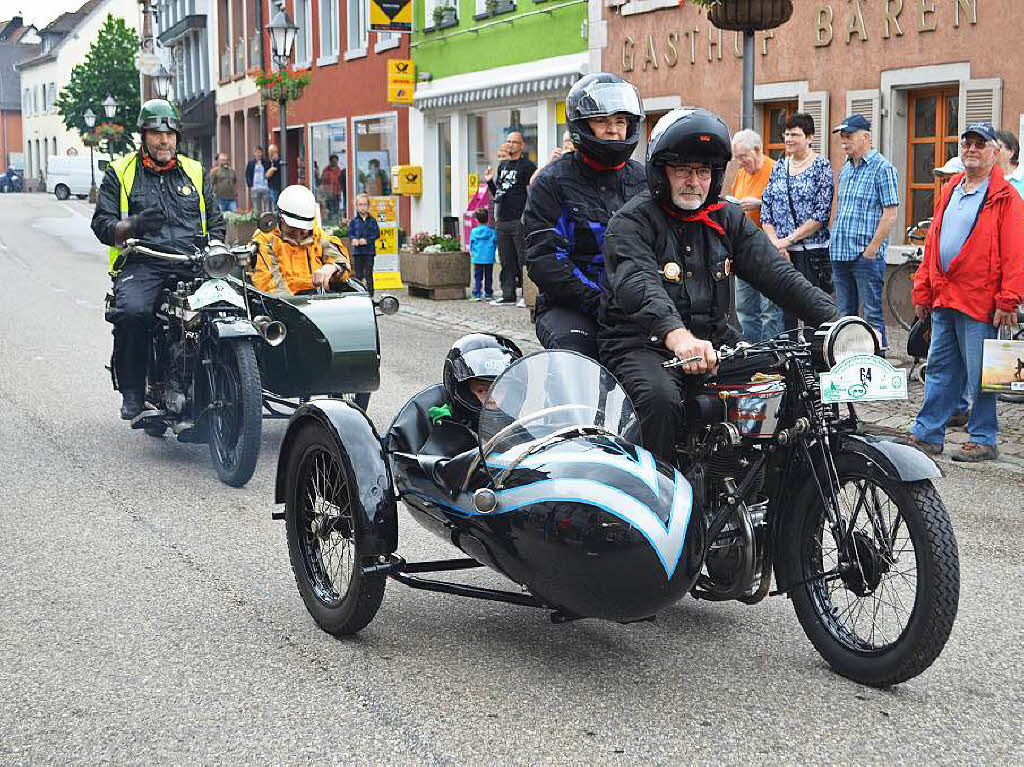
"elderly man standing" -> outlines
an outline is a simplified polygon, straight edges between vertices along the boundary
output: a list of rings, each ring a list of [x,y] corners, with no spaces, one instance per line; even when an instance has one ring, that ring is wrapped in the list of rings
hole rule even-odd
[[[831,256],[837,301],[841,315],[855,315],[862,306],[864,318],[878,331],[884,356],[887,344],[882,298],[888,238],[897,216],[899,199],[898,174],[890,162],[871,146],[870,122],[861,115],[854,114],[846,118],[832,133],[839,133],[843,150],[848,158],[839,174],[835,213],[831,238]]]
[[[522,217],[526,203],[528,185],[537,167],[524,153],[524,140],[521,132],[513,131],[507,137],[508,158],[500,163],[496,175],[489,166],[485,172],[485,180],[496,204],[496,228],[498,239],[498,250],[501,263],[500,280],[503,296],[491,303],[498,305],[516,305],[516,288],[522,284],[522,272],[524,265],[524,235]],[[526,306],[522,300],[519,305]]]
[[[960,152],[966,170],[944,185],[925,244],[924,260],[917,272],[912,297],[918,318],[931,316],[932,332],[924,401],[908,440],[931,455],[942,453],[946,424],[957,408],[966,383],[973,405],[967,427],[970,439],[953,457],[954,461],[975,462],[996,459],[997,395],[980,391],[984,339],[995,338],[997,327],[1014,325],[1017,307],[1024,297],[1024,231],[1019,223],[1024,217],[1024,202],[1012,189],[997,163],[998,137],[990,123],[970,124],[961,137]]]
[[[741,130],[732,137],[732,156],[740,165],[731,187],[730,196],[738,200],[741,207],[758,228],[762,227],[761,215],[762,197],[775,164],[774,160],[764,154],[762,137],[753,130]],[[744,339],[753,343],[774,337],[782,331],[782,312],[776,305],[745,281],[736,279],[736,312],[740,322]]]

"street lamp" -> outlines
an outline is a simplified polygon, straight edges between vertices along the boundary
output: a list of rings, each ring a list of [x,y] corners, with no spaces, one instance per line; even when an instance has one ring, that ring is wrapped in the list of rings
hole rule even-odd
[[[151,77],[153,82],[154,90],[158,98],[167,100],[170,89],[172,79],[172,75],[166,69],[163,64],[160,64],[155,72]]]
[[[109,94],[102,103],[106,117],[109,119],[113,119],[115,115],[118,104],[116,100]]]
[[[297,26],[292,22],[282,4],[274,17],[266,27],[271,39],[272,51],[272,58],[281,71],[285,71],[288,63],[298,30]],[[282,189],[287,186],[287,133],[286,116],[287,98],[286,89],[282,87],[279,96],[280,125],[281,185]]]
[[[96,199],[96,191],[93,154],[93,145],[94,141],[90,140],[89,144],[90,154],[91,185],[89,195],[90,203],[95,203]],[[87,108],[83,115],[84,122],[90,130],[95,126],[96,116],[90,108]]]

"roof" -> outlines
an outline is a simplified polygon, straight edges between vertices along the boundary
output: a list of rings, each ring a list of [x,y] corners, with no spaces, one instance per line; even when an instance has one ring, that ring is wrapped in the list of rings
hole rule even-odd
[[[87,0],[79,9],[73,12],[63,13],[43,28],[38,31],[41,38],[50,37],[55,38],[51,43],[48,51],[44,54],[33,59],[23,61],[17,66],[21,70],[56,59],[56,52],[70,33],[74,31],[95,9],[105,4],[108,0]]]
[[[4,42],[0,44],[0,109],[10,111],[21,109],[21,96],[20,73],[15,69],[14,64],[24,59],[38,54],[39,46],[18,43]]]

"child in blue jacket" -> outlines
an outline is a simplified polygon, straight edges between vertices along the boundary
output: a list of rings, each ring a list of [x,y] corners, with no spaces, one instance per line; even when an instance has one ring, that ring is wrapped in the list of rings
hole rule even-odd
[[[470,301],[479,301],[483,298],[489,300],[493,297],[493,291],[492,284],[497,240],[496,231],[488,226],[488,212],[486,208],[479,208],[473,212],[478,224],[472,230],[470,238],[470,245],[471,261],[473,265],[473,286]]]
[[[362,282],[371,297],[374,293],[373,276],[376,240],[380,238],[380,230],[377,222],[374,217],[369,214],[370,203],[369,196],[365,194],[359,194],[356,198],[357,215],[350,220],[348,233],[350,238],[354,272],[356,279]]]

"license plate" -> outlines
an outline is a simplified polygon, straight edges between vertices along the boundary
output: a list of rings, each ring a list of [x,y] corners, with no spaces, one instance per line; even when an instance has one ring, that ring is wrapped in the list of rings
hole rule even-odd
[[[826,404],[853,402],[897,400],[904,400],[908,398],[906,370],[895,368],[885,360],[873,355],[857,355],[844,360],[829,371],[820,375],[821,400]]]
[[[208,279],[189,298],[189,307],[193,310],[197,310],[208,305],[218,302],[226,302],[241,308],[245,309],[245,300],[229,283],[221,279]]]

